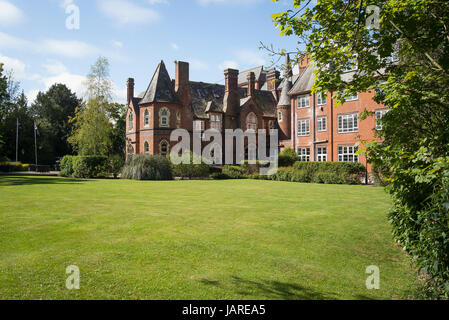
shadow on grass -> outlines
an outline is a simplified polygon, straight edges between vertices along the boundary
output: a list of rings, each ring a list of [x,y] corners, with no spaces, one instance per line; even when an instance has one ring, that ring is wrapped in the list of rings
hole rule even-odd
[[[338,299],[334,294],[330,293],[319,292],[313,289],[301,286],[297,284],[277,281],[267,281],[263,282],[259,281],[246,280],[233,275],[232,279],[233,285],[237,287],[236,293],[244,296],[253,295],[259,296],[263,299],[284,300],[321,300]],[[217,286],[221,286],[219,282],[206,279],[202,279],[200,282],[206,285]]]
[[[47,177],[25,176],[0,176],[0,186],[13,186],[34,185],[57,184],[77,184],[84,183],[91,180],[75,179],[70,178],[52,177]]]

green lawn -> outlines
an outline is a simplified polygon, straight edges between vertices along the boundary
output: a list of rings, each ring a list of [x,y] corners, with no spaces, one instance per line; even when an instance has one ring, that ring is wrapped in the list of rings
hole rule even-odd
[[[121,180],[100,180],[84,181],[51,177],[0,177],[0,299],[373,299],[397,299],[405,297],[413,285],[415,276],[404,253],[392,241],[386,215],[391,202],[382,189],[368,186],[337,186],[250,180],[226,181],[194,181],[140,182]],[[65,270],[68,265],[77,265],[81,271],[81,290],[67,291]],[[367,290],[365,268],[376,264],[380,269],[380,290]]]

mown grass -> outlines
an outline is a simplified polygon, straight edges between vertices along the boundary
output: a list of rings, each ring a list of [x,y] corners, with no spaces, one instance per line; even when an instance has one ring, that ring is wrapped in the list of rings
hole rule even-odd
[[[392,241],[386,215],[390,202],[383,190],[375,187],[322,185],[250,180],[141,182],[121,180],[79,180],[58,178],[2,176],[0,183],[0,299],[397,299],[405,297],[413,284],[415,276],[404,253]],[[81,273],[81,289],[74,291],[67,290],[65,269],[70,265],[79,266]],[[376,264],[380,269],[380,290],[367,290],[365,268]]]

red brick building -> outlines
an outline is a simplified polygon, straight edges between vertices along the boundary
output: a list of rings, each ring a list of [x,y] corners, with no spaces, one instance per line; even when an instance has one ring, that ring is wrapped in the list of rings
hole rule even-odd
[[[373,139],[376,128],[375,118],[370,117],[360,122],[359,115],[364,109],[375,112],[376,118],[380,118],[387,109],[373,101],[374,92],[365,92],[353,97],[348,97],[345,103],[337,107],[332,92],[327,92],[325,100],[323,95],[310,93],[314,83],[314,66],[307,58],[299,64],[299,74],[293,75],[291,71],[284,72],[283,79],[279,79],[281,74],[275,70],[266,71],[262,66],[241,72],[233,69],[225,69],[225,85],[189,81],[189,64],[185,62],[175,62],[175,79],[171,80],[163,61],[159,64],[147,89],[136,97],[134,93],[134,79],[128,79],[127,86],[128,95],[127,122],[127,155],[139,153],[158,154],[167,154],[175,142],[170,142],[170,133],[178,127],[190,131],[214,128],[224,133],[225,129],[259,129],[279,128],[279,150],[289,146],[298,152],[301,161],[356,161],[366,164],[366,158],[356,155],[356,143],[368,139]],[[344,76],[350,78],[356,70],[349,70]]]

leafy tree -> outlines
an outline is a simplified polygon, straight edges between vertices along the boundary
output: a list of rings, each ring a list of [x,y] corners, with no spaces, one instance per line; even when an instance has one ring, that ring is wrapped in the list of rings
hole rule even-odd
[[[109,64],[106,58],[100,57],[92,67],[86,82],[86,92],[87,102],[77,109],[75,115],[71,120],[73,127],[72,135],[68,139],[73,148],[81,155],[109,155],[112,145],[112,134],[113,126],[108,115],[111,110],[110,106],[110,102],[112,95],[112,85],[109,76]]]
[[[382,143],[367,141],[365,145],[367,155],[372,162],[383,168],[390,168],[383,175],[389,179],[388,191],[393,195],[395,205],[389,216],[392,223],[394,237],[414,259],[426,281],[424,286],[426,297],[449,297],[449,181],[449,75],[449,2],[434,0],[382,0],[374,2],[366,0],[319,0],[312,6],[312,1],[294,0],[292,10],[273,14],[274,23],[281,31],[281,35],[297,37],[304,50],[297,52],[298,58],[309,55],[318,68],[314,92],[329,92],[342,103],[346,94],[376,90],[375,100],[389,107],[391,111],[381,120],[383,128],[378,135],[384,139]],[[357,70],[352,78],[342,76],[345,69],[357,62]],[[273,54],[286,54],[285,50],[272,50]],[[364,111],[362,118],[373,115]],[[368,7],[375,2],[377,7]]]
[[[53,163],[59,157],[73,153],[72,149],[67,140],[71,132],[72,128],[69,118],[75,116],[75,111],[81,102],[72,91],[63,84],[54,84],[45,93],[40,91],[35,101],[31,107],[32,114],[36,118],[39,129],[39,157],[43,163]]]
[[[109,116],[113,123],[112,136],[112,154],[120,156],[124,161],[125,157],[125,153],[126,131],[126,107],[122,104],[115,103],[111,103],[108,108]]]

